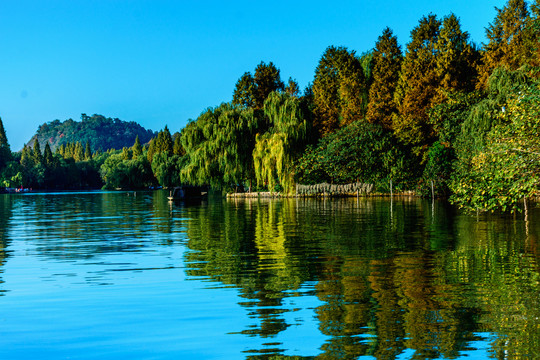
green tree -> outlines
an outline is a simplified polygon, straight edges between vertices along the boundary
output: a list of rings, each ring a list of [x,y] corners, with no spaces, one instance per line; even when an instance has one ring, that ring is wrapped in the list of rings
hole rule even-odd
[[[86,142],[85,148],[84,159],[84,160],[88,160],[87,161],[92,159],[92,153],[90,145],[90,142]]]
[[[49,168],[53,166],[54,160],[54,156],[51,150],[49,143],[47,142],[45,146],[44,152],[43,155],[43,162],[45,166],[45,167]]]
[[[538,102],[534,99],[539,95],[538,86],[524,71],[509,71],[499,67],[493,73],[488,82],[487,97],[472,107],[468,118],[463,122],[462,131],[456,142],[457,159],[450,186],[454,194],[451,199],[460,205],[474,209],[482,209],[493,210],[498,209],[507,210],[515,207],[518,201],[530,195],[537,183],[535,165],[536,159],[533,155],[536,150],[532,141],[534,130],[537,125],[533,119],[538,113]]]
[[[366,183],[373,183],[381,187],[388,188],[389,179],[393,179],[393,185],[405,184],[413,174],[404,152],[393,138],[390,133],[384,130],[380,125],[357,121],[320,140],[317,147],[309,147],[296,166],[298,182],[304,184],[313,184],[324,182],[344,184],[358,181]]]
[[[7,166],[7,164],[11,159],[11,152],[10,148],[4,127],[1,117],[0,119],[0,172],[1,172],[3,168]]]
[[[397,85],[402,59],[402,53],[396,37],[388,27],[378,39],[373,54],[373,68],[372,72],[373,76],[372,84],[369,91],[369,102],[366,117],[372,123],[379,124],[389,130],[392,126],[392,116],[396,111],[396,105],[394,101],[394,93]]]
[[[217,107],[208,109],[200,115],[198,119],[185,127],[182,136],[182,144],[187,154],[188,158],[186,166],[182,169],[181,178],[183,182],[198,185],[209,184],[220,188],[225,187],[235,187],[241,184],[246,180],[253,178],[253,160],[252,155],[256,134],[261,125],[259,117],[255,117],[252,110],[226,103]]]
[[[176,155],[170,155],[166,152],[160,152],[155,155],[151,165],[152,171],[158,182],[161,186],[165,187],[169,187],[177,185],[180,185],[180,174],[182,162],[180,156]]]
[[[169,130],[167,126],[165,126],[165,127],[158,135],[155,151],[159,153],[160,152],[165,152],[168,154],[172,154],[173,152],[173,142],[172,137]]]
[[[40,147],[39,141],[36,139],[34,142],[32,154],[34,165],[42,164],[43,162],[42,153]]]
[[[255,104],[255,90],[256,86],[255,81],[253,77],[250,72],[245,72],[241,77],[236,83],[233,95],[233,104],[242,106],[250,108],[253,108]]]
[[[283,91],[285,87],[280,76],[280,70],[271,62],[267,64],[262,62],[256,67],[253,77],[250,72],[244,73],[237,83],[233,95],[233,104],[261,110],[268,95],[274,91]]]
[[[143,154],[143,149],[140,142],[139,137],[137,136],[133,145],[131,149],[133,156],[134,160]]]
[[[287,93],[281,93],[273,92],[267,99],[264,106],[264,114],[268,117],[271,128],[264,134],[257,134],[253,156],[255,175],[259,185],[267,186],[272,192],[277,184],[281,185],[286,193],[290,193],[293,189],[294,181],[294,164],[296,159],[302,151],[309,132],[308,123],[304,117],[299,99]]]
[[[105,184],[103,188],[116,189],[114,188],[133,189],[145,188],[155,183],[155,181],[150,164],[145,157],[141,157],[131,160],[122,160],[122,154],[113,154],[106,159],[100,169],[100,174]]]
[[[427,159],[422,179],[419,185],[419,189],[422,195],[431,197],[448,196],[448,182],[451,175],[453,162],[455,158],[453,149],[447,144],[446,146],[440,142],[435,142],[429,149],[427,152]]]
[[[130,160],[132,159],[132,155],[130,149],[126,147],[123,147],[121,155],[123,160]]]

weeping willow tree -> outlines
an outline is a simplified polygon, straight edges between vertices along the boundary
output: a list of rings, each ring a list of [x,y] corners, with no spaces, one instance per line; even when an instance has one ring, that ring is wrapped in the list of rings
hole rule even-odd
[[[294,160],[298,157],[308,136],[308,125],[299,99],[287,93],[273,92],[266,100],[264,106],[264,113],[272,127],[264,134],[257,134],[253,156],[255,174],[258,186],[266,186],[271,190],[275,189],[276,185],[281,185],[285,193],[293,192],[294,185]]]
[[[180,176],[182,182],[197,185],[209,184],[217,188],[225,188],[236,187],[253,176],[253,160],[251,156],[254,144],[254,135],[259,123],[252,110],[230,104],[224,103],[217,107],[208,109],[200,115],[197,120],[188,124],[183,131],[181,141],[188,157],[187,164],[182,170]]]
[[[456,203],[465,207],[490,210],[515,208],[517,201],[529,196],[537,189],[538,158],[533,156],[538,152],[532,144],[537,143],[538,115],[538,83],[527,75],[527,69],[512,71],[502,68],[497,68],[488,80],[487,97],[472,108],[468,118],[463,122],[461,132],[456,142],[457,161],[454,166],[455,170],[451,180],[450,187],[454,194],[451,199]],[[533,164],[534,171],[524,170],[523,163]]]
[[[461,134],[457,140],[457,144],[463,156],[470,156],[485,145],[485,139],[487,134],[494,126],[499,124],[502,118],[501,116],[504,112],[509,98],[525,89],[531,85],[533,80],[528,75],[526,70],[521,70],[511,71],[501,67],[494,70],[488,81],[487,97],[474,106],[473,106],[467,119],[463,122]]]

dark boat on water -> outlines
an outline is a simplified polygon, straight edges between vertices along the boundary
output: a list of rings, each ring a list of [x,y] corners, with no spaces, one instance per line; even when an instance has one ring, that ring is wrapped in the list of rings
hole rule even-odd
[[[188,200],[203,199],[208,196],[208,188],[204,186],[179,186],[171,190],[168,199],[169,201],[180,200]]]

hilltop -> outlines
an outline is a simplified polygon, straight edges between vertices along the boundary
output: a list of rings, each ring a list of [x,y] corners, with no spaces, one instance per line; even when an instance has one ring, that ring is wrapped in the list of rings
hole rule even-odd
[[[42,124],[38,129],[36,133],[27,144],[31,146],[37,138],[42,147],[47,141],[54,152],[57,147],[63,144],[80,142],[83,144],[89,142],[94,150],[122,149],[124,147],[131,147],[134,143],[138,135],[142,144],[147,143],[153,137],[157,135],[153,130],[146,129],[139,124],[132,121],[128,122],[115,118],[107,118],[101,115],[96,114],[89,116],[82,114],[81,121],[76,121],[69,119],[62,122],[58,120]]]

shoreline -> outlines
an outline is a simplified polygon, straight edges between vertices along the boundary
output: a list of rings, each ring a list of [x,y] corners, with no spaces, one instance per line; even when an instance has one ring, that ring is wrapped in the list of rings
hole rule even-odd
[[[330,193],[308,194],[284,194],[280,192],[256,192],[234,193],[227,193],[226,198],[242,199],[243,198],[342,198],[361,197],[365,198],[372,197],[388,197],[392,196],[399,197],[420,197],[417,193],[411,190],[412,191],[407,191],[390,194],[391,193],[360,193],[356,192],[352,193]]]

